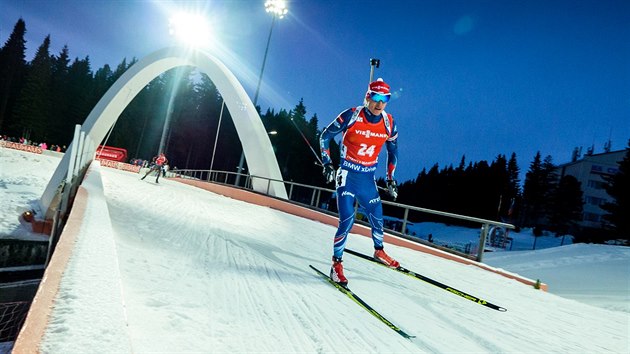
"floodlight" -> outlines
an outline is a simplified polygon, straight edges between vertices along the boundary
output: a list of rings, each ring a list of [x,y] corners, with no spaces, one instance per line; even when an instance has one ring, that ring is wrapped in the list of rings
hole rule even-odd
[[[288,10],[287,5],[285,0],[269,0],[265,2],[265,6],[266,12],[271,13],[275,16],[281,19],[282,18],[288,13]]]

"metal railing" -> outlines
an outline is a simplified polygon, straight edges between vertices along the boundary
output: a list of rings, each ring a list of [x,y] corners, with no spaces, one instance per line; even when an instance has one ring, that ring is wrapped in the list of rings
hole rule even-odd
[[[506,230],[516,228],[512,224],[413,206],[382,200],[384,207],[384,212],[389,211],[390,215],[384,215],[384,230],[390,233],[406,239],[481,262],[485,248],[487,238],[491,230],[502,228]],[[252,190],[252,180],[257,179],[267,180],[267,189],[263,194],[269,195],[271,182],[282,182],[287,189],[288,201],[329,214],[337,216],[336,209],[336,190],[293,182],[271,179],[266,177],[223,171],[185,169],[169,171],[166,176],[193,179],[227,185],[244,189]],[[433,219],[429,217],[421,217],[422,213],[441,218],[454,219],[460,222],[472,223],[481,225],[478,235],[479,239],[477,244],[450,242],[439,244],[419,237],[412,230],[414,224]],[[356,222],[365,225],[370,224],[362,219],[366,217],[355,202]],[[392,217],[391,215],[403,215],[400,217]]]

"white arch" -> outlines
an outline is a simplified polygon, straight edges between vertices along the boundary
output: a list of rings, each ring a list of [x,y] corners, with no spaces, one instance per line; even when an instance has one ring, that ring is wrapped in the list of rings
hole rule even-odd
[[[98,144],[103,140],[124,109],[147,84],[165,71],[181,66],[194,66],[207,75],[214,83],[229,109],[246,157],[251,175],[265,177],[277,180],[283,180],[268,135],[254,106],[242,86],[230,70],[216,58],[206,52],[177,48],[166,48],[152,53],[129,68],[112,86],[100,100],[85,120],[81,130],[87,134],[91,140]],[[60,163],[40,200],[40,205],[45,212],[49,207],[58,187],[67,174],[70,160],[67,153]],[[286,191],[282,182],[269,183],[262,179],[253,179],[252,184],[255,191],[268,193],[277,197],[287,199]]]

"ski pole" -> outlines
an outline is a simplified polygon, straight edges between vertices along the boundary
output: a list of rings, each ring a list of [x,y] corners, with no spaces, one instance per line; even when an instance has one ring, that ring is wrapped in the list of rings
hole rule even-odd
[[[319,163],[319,164],[323,166],[323,162],[322,161],[315,151],[311,144],[310,144],[308,140],[299,128],[295,122],[292,118],[289,118],[290,120],[293,124],[296,129],[300,134],[305,142],[308,146],[316,158]]]

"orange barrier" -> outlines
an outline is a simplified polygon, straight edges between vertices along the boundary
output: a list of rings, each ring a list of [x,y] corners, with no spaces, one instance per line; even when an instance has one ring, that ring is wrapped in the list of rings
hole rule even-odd
[[[32,153],[41,154],[43,153],[43,151],[40,147],[36,146],[28,145],[2,140],[1,142],[0,140],[0,147],[3,147],[18,150],[24,151]]]
[[[338,223],[337,217],[320,212],[285,201],[246,190],[235,188],[228,186],[196,180],[179,178],[174,178],[173,180],[232,198],[250,203],[268,207],[294,215],[317,221],[337,227]],[[449,253],[393,235],[384,233],[384,242],[419,251],[468,265],[473,265],[483,269],[523,283],[530,286],[539,286],[541,290],[547,291],[548,285],[544,283],[536,284],[536,281],[489,266],[485,264]],[[350,232],[372,238],[370,228],[363,225],[355,224]]]
[[[129,164],[127,163],[110,160],[97,158],[96,160],[98,160],[102,167],[103,166],[113,168],[125,171],[128,171],[136,173],[140,172],[141,166]]]

